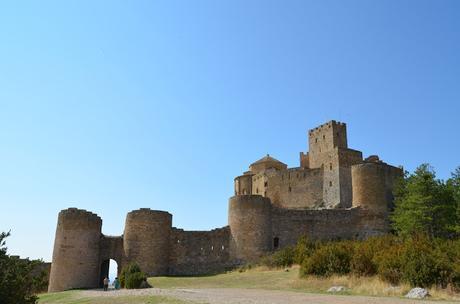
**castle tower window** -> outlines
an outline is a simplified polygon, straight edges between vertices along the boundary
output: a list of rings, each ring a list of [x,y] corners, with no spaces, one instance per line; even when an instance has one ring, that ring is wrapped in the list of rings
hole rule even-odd
[[[315,141],[316,144],[318,142],[318,138],[316,138]]]
[[[265,198],[267,196],[267,192],[265,190],[264,194]]]
[[[330,163],[330,170],[332,170],[332,163]]]
[[[291,192],[292,190],[291,186],[289,186],[288,191]]]
[[[266,188],[268,186],[268,182],[265,182],[264,185]]]
[[[279,248],[279,238],[277,237],[276,236],[273,240],[273,247],[275,250]]]
[[[325,135],[323,135],[323,140],[325,140]]]
[[[259,189],[257,187],[256,189],[256,194],[260,193],[259,192]]]
[[[330,187],[332,187],[332,181],[330,181],[329,184]]]

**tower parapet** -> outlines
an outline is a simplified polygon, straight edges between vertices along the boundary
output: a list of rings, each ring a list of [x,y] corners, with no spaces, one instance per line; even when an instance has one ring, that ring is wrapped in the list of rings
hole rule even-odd
[[[99,278],[100,266],[99,262],[101,233],[102,221],[100,217],[93,213],[75,208],[70,208],[59,212],[53,254],[49,285],[49,292],[59,291],[77,288],[96,288],[99,284]],[[72,272],[71,276],[68,272]]]
[[[252,194],[252,178],[254,174],[250,172],[245,172],[245,174],[237,177],[234,179],[235,195],[248,195]]]

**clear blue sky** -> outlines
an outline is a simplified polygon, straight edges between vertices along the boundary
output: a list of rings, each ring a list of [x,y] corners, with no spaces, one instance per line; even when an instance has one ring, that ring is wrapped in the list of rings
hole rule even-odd
[[[104,217],[103,233],[121,235],[127,211],[143,207],[170,211],[174,215],[173,225],[187,229],[207,229],[227,225],[227,200],[233,191],[233,178],[243,172],[251,162],[269,153],[291,166],[298,166],[298,152],[307,150],[306,131],[331,119],[347,122],[349,146],[368,154],[379,154],[384,161],[411,169],[426,161],[435,167],[440,178],[447,178],[460,161],[460,1],[293,1],[2,1],[0,7],[0,231],[13,230],[8,245],[11,253],[50,261],[58,211],[71,206],[88,209]]]

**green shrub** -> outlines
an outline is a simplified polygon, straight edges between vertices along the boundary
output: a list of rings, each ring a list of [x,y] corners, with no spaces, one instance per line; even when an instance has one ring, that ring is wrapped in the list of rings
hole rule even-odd
[[[278,267],[291,267],[294,262],[294,256],[295,252],[293,247],[287,247],[280,250],[279,250],[273,254],[274,264]]]
[[[408,282],[411,286],[424,287],[429,287],[437,282],[440,278],[440,274],[438,270],[433,248],[428,239],[421,237],[406,240],[405,246],[402,257],[403,267],[403,279]]]
[[[299,239],[294,249],[294,258],[293,263],[301,265],[306,258],[310,256],[316,250],[317,244],[308,240],[307,237],[304,236]]]
[[[405,246],[401,243],[395,243],[390,246],[378,252],[374,257],[374,262],[376,262],[378,276],[384,281],[388,282],[393,285],[397,285],[401,282],[403,275],[403,271],[402,267],[403,265],[402,258],[402,254]]]
[[[371,276],[377,274],[377,266],[374,260],[374,252],[371,247],[369,243],[365,243],[361,244],[358,244],[355,249],[354,254],[351,259],[350,264],[350,270],[354,275],[361,276]]]
[[[130,289],[136,289],[140,288],[142,283],[146,280],[146,276],[144,273],[140,272],[135,272],[127,275],[125,279],[125,288]]]
[[[141,270],[137,263],[131,263],[122,268],[119,280],[122,287],[124,287],[128,289],[135,289],[140,288],[141,283],[145,280],[146,280],[146,276]]]
[[[424,235],[414,235],[405,239],[391,235],[372,237],[363,241],[341,241],[321,243],[311,243],[304,238],[300,239],[294,250],[294,261],[301,261],[300,276],[315,275],[319,276],[344,275],[350,273],[357,276],[366,276],[377,275],[384,281],[396,285],[402,282],[408,282],[411,286],[428,287],[435,285],[445,288],[450,284],[454,290],[460,291],[460,240],[433,239]],[[273,256],[267,263],[277,264]]]
[[[294,259],[295,251],[293,247],[286,247],[284,248],[279,250],[270,255],[265,256],[261,258],[260,263],[262,265],[272,268],[290,267],[294,263]]]
[[[305,259],[301,266],[300,275],[304,276],[313,274],[319,276],[330,276],[334,274],[344,275],[350,273],[350,263],[353,252],[353,246],[351,242],[331,242],[320,246],[309,257]]]

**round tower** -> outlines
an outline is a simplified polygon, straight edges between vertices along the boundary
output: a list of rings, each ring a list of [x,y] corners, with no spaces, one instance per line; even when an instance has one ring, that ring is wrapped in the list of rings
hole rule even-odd
[[[252,178],[253,174],[247,172],[243,175],[239,176],[234,179],[235,191],[235,195],[247,195],[252,194]]]
[[[385,180],[385,169],[383,164],[375,162],[367,162],[355,165],[351,167],[352,179],[352,185],[353,207],[357,207],[360,206],[361,208],[373,211],[377,213],[384,213],[388,210],[386,197]]]
[[[257,195],[238,195],[230,198],[229,203],[229,224],[232,236],[230,251],[233,259],[245,261],[252,261],[257,259],[272,249],[272,233],[271,210],[271,204],[270,199]]]
[[[100,261],[99,260],[102,219],[95,214],[87,211],[74,208],[69,208],[60,212],[58,218],[49,283],[48,292],[54,292],[78,288],[97,288],[99,284]]]
[[[172,227],[172,215],[168,212],[152,210],[145,208],[129,212],[126,218],[123,240],[124,248],[127,261],[137,262],[142,271],[149,275],[168,275],[170,244],[170,238]]]

